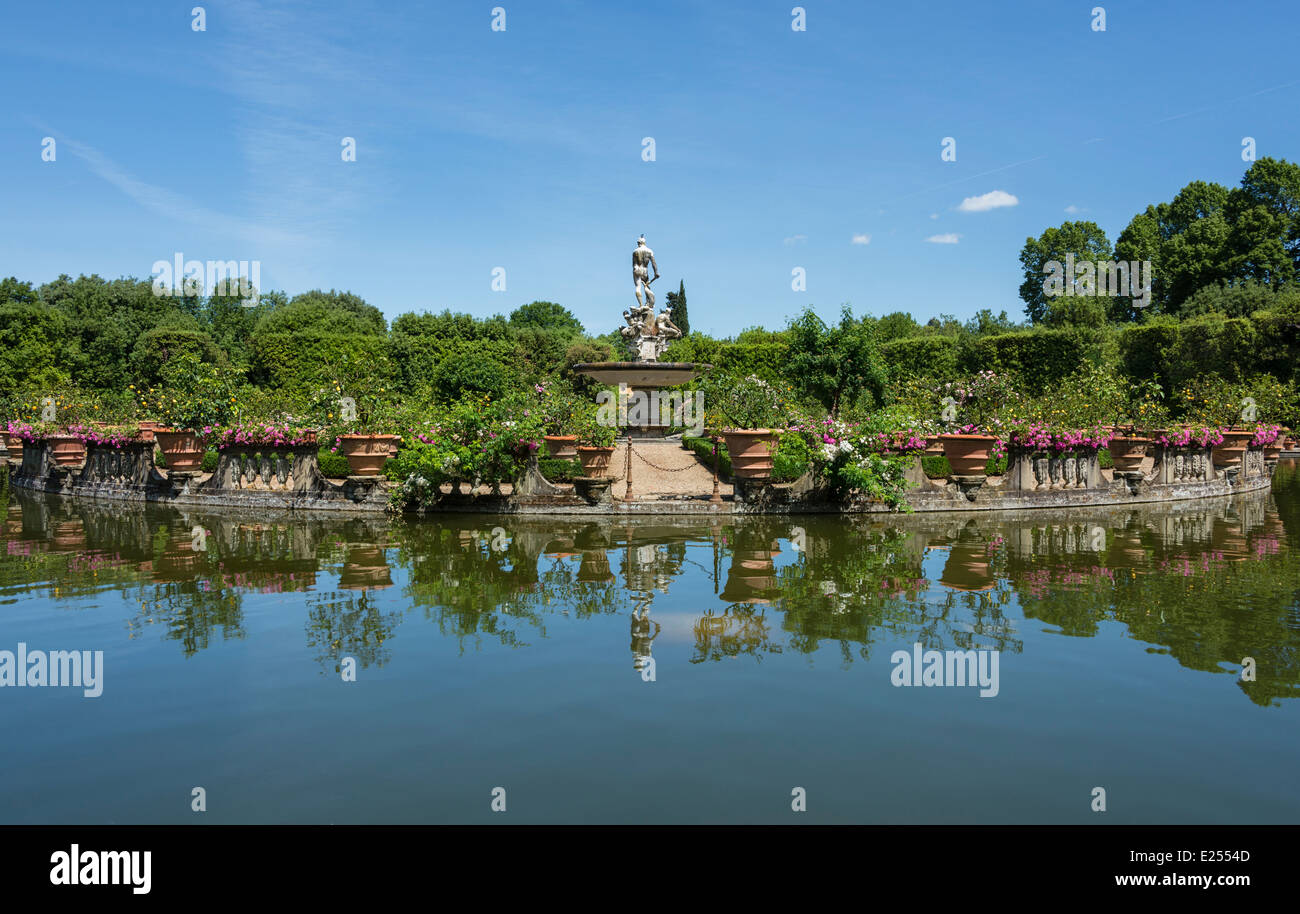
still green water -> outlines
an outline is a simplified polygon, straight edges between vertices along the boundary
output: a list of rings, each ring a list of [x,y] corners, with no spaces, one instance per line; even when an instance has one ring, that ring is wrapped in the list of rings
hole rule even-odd
[[[1270,493],[1165,506],[993,515],[585,520],[466,515],[411,522],[199,513],[9,493],[0,547],[0,652],[103,651],[99,698],[79,688],[0,687],[0,823],[717,822],[1022,823],[1300,822],[1300,476],[1284,461]],[[917,643],[936,651],[973,649],[997,686],[924,686],[900,670]],[[193,788],[205,791],[206,812],[192,811]],[[791,811],[795,788],[806,792],[806,812]],[[1105,789],[1106,812],[1093,812],[1095,787]],[[504,788],[505,812],[493,812],[494,788]],[[1254,681],[1242,681],[1244,658],[1253,658]]]

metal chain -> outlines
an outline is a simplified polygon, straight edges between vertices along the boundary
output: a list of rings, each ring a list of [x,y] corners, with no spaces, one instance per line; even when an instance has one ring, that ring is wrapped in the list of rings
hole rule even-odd
[[[645,456],[638,452],[633,448],[632,452],[645,463],[655,469],[665,472],[678,472],[687,470],[693,467],[701,467],[700,463],[696,461],[684,466],[676,468],[671,468],[661,467],[647,459]]]

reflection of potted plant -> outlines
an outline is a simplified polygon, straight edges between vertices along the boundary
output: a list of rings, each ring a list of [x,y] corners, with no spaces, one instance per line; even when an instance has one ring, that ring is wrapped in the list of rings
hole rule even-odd
[[[391,568],[388,564],[384,547],[380,546],[357,546],[349,549],[344,565],[339,576],[339,585],[340,589],[357,590],[385,589],[392,586]]]
[[[998,541],[994,540],[994,544],[959,542],[952,544],[939,581],[950,589],[966,591],[983,591],[992,588],[995,582],[990,569],[990,555]]]
[[[706,390],[706,408],[711,415],[710,426],[721,426],[721,434],[726,444],[734,478],[759,480],[771,477],[778,434],[777,429],[785,425],[786,397],[775,386],[753,375],[742,377],[722,377],[709,384]]]
[[[578,413],[575,423],[576,438],[578,443],[576,449],[578,458],[581,464],[583,475],[587,477],[599,477],[608,475],[609,466],[614,450],[613,444],[616,436],[616,427],[602,421],[603,413],[593,404]]]

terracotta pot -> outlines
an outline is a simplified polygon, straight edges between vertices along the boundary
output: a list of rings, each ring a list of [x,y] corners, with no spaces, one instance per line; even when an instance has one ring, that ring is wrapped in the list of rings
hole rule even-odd
[[[380,475],[385,462],[390,457],[393,447],[398,440],[398,436],[386,434],[346,434],[340,437],[341,449],[348,462],[354,476],[373,476]]]
[[[401,436],[394,436],[394,440],[390,443],[390,449],[389,458],[395,458],[398,454],[402,440]],[[315,440],[313,432],[313,441]]]
[[[995,436],[974,434],[963,435],[953,434],[939,435],[944,447],[944,451],[954,475],[981,476],[986,475],[986,467],[991,449],[997,440]]]
[[[1223,444],[1213,448],[1212,453],[1212,460],[1215,466],[1240,466],[1243,457],[1254,435],[1253,431],[1241,429],[1228,429],[1223,431],[1224,440]]]
[[[202,440],[196,432],[188,430],[165,429],[159,428],[154,430],[154,434],[165,457],[167,469],[170,471],[189,472],[201,469],[205,450]]]
[[[156,440],[156,431],[164,426],[162,423],[154,420],[146,420],[138,423],[138,427],[140,430],[140,436],[142,441],[152,441]]]
[[[768,429],[725,429],[722,434],[726,444],[734,477],[744,479],[765,479],[770,477],[773,469],[773,455],[776,449],[777,433]]]
[[[576,451],[582,467],[583,477],[599,477],[608,475],[609,466],[615,447],[601,447],[577,446]]]
[[[1109,450],[1116,471],[1126,472],[1139,470],[1143,459],[1151,443],[1150,439],[1143,437],[1117,437],[1110,439]]]
[[[23,452],[23,440],[15,434],[11,434],[5,431],[0,431],[0,436],[4,441],[10,459],[21,460]]]
[[[564,459],[570,459],[577,456],[576,445],[576,435],[548,435],[544,437],[551,458]]]
[[[51,456],[57,466],[67,466],[79,464],[84,462],[86,454],[85,444],[78,438],[71,436],[50,436],[45,439],[50,446]]]
[[[939,437],[932,437],[928,439],[928,443],[924,453],[925,456],[942,456],[944,453],[944,445],[942,441]]]

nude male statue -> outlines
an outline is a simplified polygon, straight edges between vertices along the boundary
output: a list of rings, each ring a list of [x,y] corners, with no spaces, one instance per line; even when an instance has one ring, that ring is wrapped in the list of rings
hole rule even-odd
[[[657,335],[669,339],[676,339],[681,337],[681,331],[673,322],[671,318],[671,305],[666,305],[664,310],[658,314],[656,321],[657,331]]]
[[[646,244],[645,238],[642,234],[638,239],[637,246],[632,255],[634,282],[634,287],[638,305],[637,312],[646,313],[647,317],[653,317],[655,299],[649,285],[660,276],[652,251]],[[649,277],[648,267],[654,268],[654,277]],[[643,289],[645,298],[644,303],[642,295]]]

